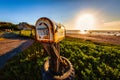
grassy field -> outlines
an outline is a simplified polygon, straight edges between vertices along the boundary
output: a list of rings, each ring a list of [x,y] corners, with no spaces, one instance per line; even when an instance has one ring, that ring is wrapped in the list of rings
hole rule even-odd
[[[28,37],[32,37],[32,39],[35,35],[35,31],[33,30],[31,34],[31,30],[21,30],[21,32],[20,36]]]
[[[70,60],[74,67],[75,71],[75,80],[119,80],[120,78],[120,46],[118,45],[103,44],[99,43],[94,43],[90,41],[86,41],[81,39],[73,38],[68,38],[68,37],[60,43],[60,47],[61,55],[64,56]],[[5,66],[1,69],[0,70],[0,80],[37,80],[41,80],[42,78],[41,69],[46,58],[47,58],[47,54],[45,53],[43,48],[40,43],[36,42],[33,45],[23,52],[19,54],[7,62]]]

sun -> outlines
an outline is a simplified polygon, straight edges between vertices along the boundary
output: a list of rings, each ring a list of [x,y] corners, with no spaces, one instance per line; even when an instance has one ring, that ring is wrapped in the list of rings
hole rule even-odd
[[[79,15],[77,18],[76,25],[76,29],[82,31],[82,32],[86,30],[90,30],[94,27],[95,21],[95,19],[93,15],[92,14],[88,14],[87,12],[87,14]]]

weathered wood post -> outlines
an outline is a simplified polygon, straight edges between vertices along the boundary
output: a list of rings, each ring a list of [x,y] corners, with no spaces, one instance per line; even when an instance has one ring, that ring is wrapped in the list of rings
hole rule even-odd
[[[41,42],[41,43],[48,54],[49,55],[49,59],[45,62],[44,67],[42,71],[43,76],[43,80],[73,80],[74,78],[74,70],[69,60],[68,61],[65,57],[61,57],[60,54],[60,47],[59,42],[65,38],[65,29],[63,25],[59,24],[56,23],[45,17],[38,19],[36,23],[36,30],[35,28],[36,33],[36,37],[37,41]]]

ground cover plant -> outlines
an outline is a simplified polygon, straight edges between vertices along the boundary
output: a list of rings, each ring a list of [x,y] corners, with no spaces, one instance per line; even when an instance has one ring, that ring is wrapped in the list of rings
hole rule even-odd
[[[60,43],[60,47],[61,55],[64,56],[70,60],[75,70],[75,80],[119,80],[120,78],[120,46],[118,45],[103,44],[99,43],[95,43],[91,41],[81,40],[83,39],[71,38],[67,37]],[[46,60],[47,56],[47,55],[44,50],[40,43],[36,42],[34,44],[27,49],[21,53],[20,53],[8,61],[4,67],[0,69],[0,80],[21,80],[41,80],[42,78],[41,70],[45,60]]]

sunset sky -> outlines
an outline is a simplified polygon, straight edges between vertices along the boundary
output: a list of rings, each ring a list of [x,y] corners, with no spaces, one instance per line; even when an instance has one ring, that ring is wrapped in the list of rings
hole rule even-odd
[[[67,29],[88,29],[88,30],[91,29],[97,30],[95,29],[110,30],[120,30],[120,0],[0,0],[0,21],[11,22],[17,24],[20,22],[27,22],[27,23],[35,25],[36,21],[41,17],[47,17],[56,22],[62,23],[66,28]]]

